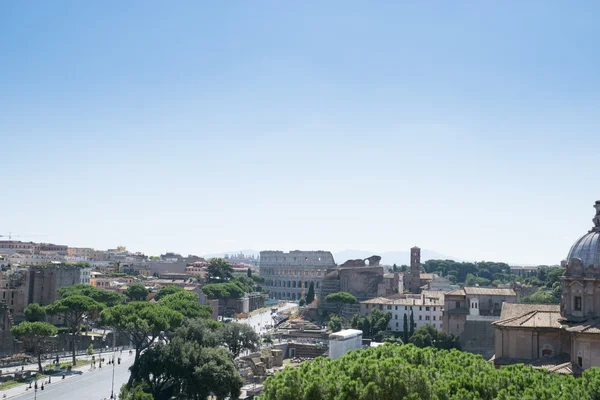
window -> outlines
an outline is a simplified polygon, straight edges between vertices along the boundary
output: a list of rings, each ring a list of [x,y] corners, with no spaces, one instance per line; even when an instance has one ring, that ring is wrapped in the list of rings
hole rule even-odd
[[[419,320],[422,320],[422,316],[420,314],[419,316]]]
[[[578,365],[581,367],[583,367],[583,363],[582,358],[580,355],[578,358]]]
[[[461,307],[460,302],[461,301],[456,301],[455,303],[455,307],[458,308],[460,308]]]
[[[425,320],[429,320],[430,319],[429,316],[425,316]]]
[[[422,307],[420,305],[419,307],[419,311],[422,311]]]
[[[405,310],[408,310],[408,308],[409,307],[405,306]]]
[[[436,320],[436,316],[433,316],[433,320],[435,321]]]
[[[388,305],[387,308],[387,310],[391,310],[392,309],[391,305]]]
[[[395,306],[395,310],[398,310],[398,306]]]
[[[574,310],[577,311],[581,311],[582,309],[582,300],[581,296],[575,296],[574,299]]]
[[[426,307],[426,311],[430,311],[430,307]]]
[[[396,323],[396,327],[399,327],[399,323],[397,321]]]
[[[396,313],[395,318],[396,319],[398,319],[398,315]]]
[[[436,307],[433,307],[433,311],[435,312],[436,311]]]

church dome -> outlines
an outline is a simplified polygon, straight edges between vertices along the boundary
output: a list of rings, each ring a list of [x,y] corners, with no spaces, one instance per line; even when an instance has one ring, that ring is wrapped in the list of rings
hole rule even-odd
[[[571,248],[567,257],[567,263],[574,259],[580,259],[582,263],[583,268],[600,268],[600,200],[595,202],[596,216],[593,218],[594,226],[591,230],[575,242]]]

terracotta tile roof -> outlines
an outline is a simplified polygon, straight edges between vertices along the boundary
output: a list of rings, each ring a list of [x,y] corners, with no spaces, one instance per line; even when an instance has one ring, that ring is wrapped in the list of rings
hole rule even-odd
[[[586,321],[582,323],[574,324],[569,324],[565,323],[565,330],[569,332],[580,333],[591,333],[596,334],[600,333],[600,319],[593,319],[595,320]]]
[[[503,303],[500,318],[500,320],[521,316],[525,314],[533,311],[560,312],[560,305],[556,304],[526,304],[508,303]]]
[[[446,296],[465,296],[466,294],[464,290],[465,289],[458,289],[448,292],[445,293]]]
[[[443,291],[429,290],[423,290],[420,294],[426,298],[436,298],[443,302],[445,295]]]
[[[464,287],[464,292],[468,295],[487,295],[510,296],[516,296],[516,292],[512,289],[488,288],[490,287]]]
[[[546,328],[560,328],[561,324],[560,305],[554,305],[524,304],[504,303],[503,304],[500,320],[492,322],[492,325],[506,327]]]

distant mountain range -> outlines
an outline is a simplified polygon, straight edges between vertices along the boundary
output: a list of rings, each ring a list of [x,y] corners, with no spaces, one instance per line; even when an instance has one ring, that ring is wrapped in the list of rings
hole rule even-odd
[[[395,264],[399,265],[410,265],[410,253],[408,250],[404,251],[395,251],[377,252],[362,250],[352,250],[351,249],[333,253],[336,264],[342,264],[346,261],[352,259],[364,259],[373,255],[378,255],[382,257],[381,263],[385,265],[391,265]],[[422,249],[421,252],[421,261],[424,262],[431,259],[449,259],[457,261],[463,261],[455,257],[444,255],[432,250]],[[260,252],[252,249],[246,249],[242,250],[237,250],[229,252],[207,254],[202,257],[207,258],[224,257],[225,253],[230,255],[242,253],[248,256],[253,255],[258,256]]]

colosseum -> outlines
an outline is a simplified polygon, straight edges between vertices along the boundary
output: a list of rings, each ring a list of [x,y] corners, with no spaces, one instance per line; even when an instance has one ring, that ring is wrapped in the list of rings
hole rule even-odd
[[[307,293],[312,282],[317,294],[322,282],[328,270],[336,267],[333,255],[328,251],[302,251],[296,250],[287,253],[280,251],[262,251],[260,254],[260,275],[265,278],[265,286],[270,290],[272,298],[277,299],[299,300],[302,296],[303,290]]]

